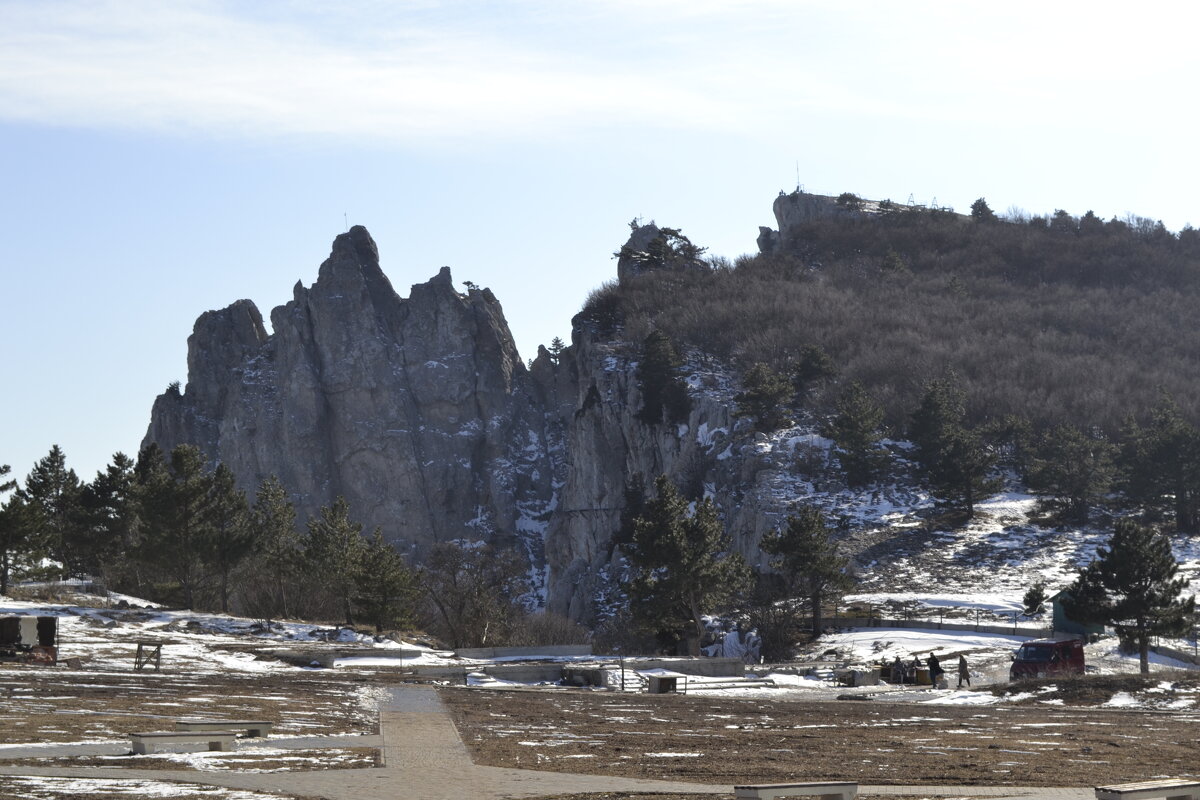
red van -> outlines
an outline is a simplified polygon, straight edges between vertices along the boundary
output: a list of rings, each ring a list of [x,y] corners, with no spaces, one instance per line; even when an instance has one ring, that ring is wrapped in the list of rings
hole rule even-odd
[[[1010,680],[1025,678],[1045,677],[1081,674],[1085,673],[1084,644],[1082,639],[1056,640],[1045,639],[1026,642],[1017,651],[1010,669]]]

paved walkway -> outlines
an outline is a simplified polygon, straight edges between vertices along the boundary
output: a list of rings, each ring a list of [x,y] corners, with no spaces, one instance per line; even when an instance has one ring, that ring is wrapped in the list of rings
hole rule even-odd
[[[341,800],[444,800],[521,798],[560,794],[615,792],[668,792],[686,794],[732,794],[731,786],[510,769],[475,765],[434,690],[420,686],[396,687],[380,709],[382,742],[378,737],[314,737],[299,745],[297,739],[265,740],[272,746],[382,746],[383,764],[380,768],[281,773],[212,772],[99,768],[55,768],[9,767],[0,762],[0,775],[165,780]],[[1032,788],[1022,787],[861,786],[860,794],[959,797],[1036,798],[1040,800],[1093,800],[1091,789]],[[0,751],[0,758],[18,757],[14,748]],[[50,755],[48,747],[37,747],[32,755]],[[100,745],[69,745],[54,749],[96,747]],[[128,753],[128,745],[105,745]]]

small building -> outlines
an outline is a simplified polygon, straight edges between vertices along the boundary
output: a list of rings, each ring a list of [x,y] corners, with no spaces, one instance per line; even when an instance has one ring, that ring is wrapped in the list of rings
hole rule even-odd
[[[1052,631],[1053,635],[1066,634],[1086,639],[1090,636],[1104,634],[1104,626],[1100,624],[1080,623],[1070,618],[1067,614],[1062,599],[1068,594],[1064,588],[1047,599],[1052,604]]]

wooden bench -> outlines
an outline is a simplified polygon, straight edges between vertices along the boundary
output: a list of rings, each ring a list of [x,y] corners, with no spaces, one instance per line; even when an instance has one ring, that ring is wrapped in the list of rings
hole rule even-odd
[[[1096,787],[1094,789],[1097,800],[1147,800],[1154,798],[1165,800],[1200,800],[1200,781],[1185,779],[1164,779]]]
[[[264,738],[270,735],[273,723],[268,721],[258,720],[219,720],[197,719],[182,719],[176,721],[176,731],[246,731],[248,736],[254,738]]]
[[[853,782],[834,782],[830,783],[808,782],[806,783],[788,783],[735,786],[735,799],[740,800],[773,800],[784,797],[816,797],[822,800],[854,800],[858,791],[858,784]]]
[[[204,732],[170,731],[131,733],[131,738],[133,754],[147,754],[158,752],[160,745],[200,742],[206,744],[210,751],[226,751],[234,749],[234,742],[237,737],[236,731],[221,730]]]

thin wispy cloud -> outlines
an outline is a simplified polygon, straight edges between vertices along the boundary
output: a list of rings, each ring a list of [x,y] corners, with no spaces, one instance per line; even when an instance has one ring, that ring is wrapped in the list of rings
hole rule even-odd
[[[516,139],[541,141],[582,132],[627,131],[734,132],[751,136],[785,136],[821,125],[882,125],[914,121],[1023,126],[1101,113],[1115,99],[1179,118],[1188,106],[1158,99],[1183,92],[1197,58],[1187,38],[1195,20],[1112,13],[1068,3],[1029,15],[956,3],[876,4],[837,7],[787,0],[604,0],[582,3],[524,0],[506,3],[418,0],[331,5],[304,0],[263,0],[250,4],[203,0],[48,0],[36,3],[0,0],[0,121],[251,138],[325,138],[341,141],[411,144]],[[1177,76],[1175,85],[1147,85],[1149,74]]]
[[[698,91],[639,75],[636,68],[585,69],[553,48],[533,49],[463,28],[432,28],[390,19],[394,27],[355,41],[322,36],[320,31],[286,23],[234,17],[212,4],[66,2],[0,5],[0,118],[57,125],[200,131],[238,135],[311,135],[405,141],[476,135],[519,136],[603,124],[616,118],[660,126],[717,126],[732,116],[719,100]],[[670,113],[664,113],[663,94],[672,96]]]

